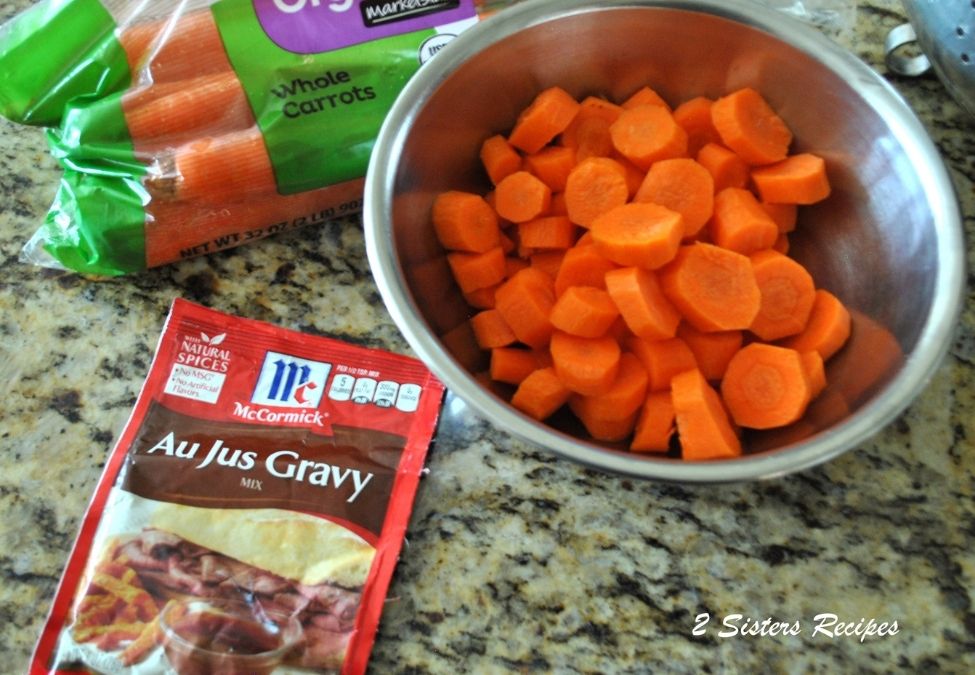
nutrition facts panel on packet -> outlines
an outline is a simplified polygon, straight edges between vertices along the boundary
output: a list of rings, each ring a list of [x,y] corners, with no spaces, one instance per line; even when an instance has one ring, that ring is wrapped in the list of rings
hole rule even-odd
[[[401,384],[393,381],[383,380],[378,381],[374,378],[368,377],[357,377],[344,373],[339,373],[334,376],[328,391],[328,398],[335,401],[351,401],[358,404],[373,404],[380,407],[387,408],[393,407],[403,412],[413,412],[417,410],[422,389],[418,384]]]

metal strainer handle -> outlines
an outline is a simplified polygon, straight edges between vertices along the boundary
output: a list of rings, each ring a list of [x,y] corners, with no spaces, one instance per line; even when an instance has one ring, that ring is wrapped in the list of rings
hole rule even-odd
[[[916,55],[907,55],[903,53],[903,47],[917,43],[917,35],[911,23],[903,23],[890,30],[885,39],[885,64],[893,72],[901,76],[916,77],[924,74],[930,70],[932,66],[931,62],[923,53]]]

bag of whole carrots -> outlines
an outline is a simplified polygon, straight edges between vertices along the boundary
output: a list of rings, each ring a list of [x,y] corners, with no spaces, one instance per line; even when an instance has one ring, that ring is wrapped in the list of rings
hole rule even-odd
[[[63,178],[46,220],[24,250],[27,260],[98,276],[119,275],[226,248],[307,223],[315,223],[360,210],[362,181],[375,135],[399,90],[417,69],[454,36],[474,23],[490,3],[473,0],[430,0],[408,3],[372,0],[42,0],[0,28],[0,115],[19,123],[45,127],[52,152],[64,168]]]

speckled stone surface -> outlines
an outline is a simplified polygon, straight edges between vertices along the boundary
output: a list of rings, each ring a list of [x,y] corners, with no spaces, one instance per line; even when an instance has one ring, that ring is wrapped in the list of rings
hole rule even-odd
[[[878,436],[824,466],[773,482],[717,487],[684,487],[643,482],[593,472],[516,441],[475,416],[449,395],[374,649],[371,668],[374,673],[617,672],[975,672],[975,281],[970,276],[963,316],[946,362],[914,404]],[[39,131],[0,122],[0,510],[0,671],[23,673],[75,533],[110,447],[128,415],[147,369],[169,303],[178,295],[232,313],[406,353],[410,350],[389,318],[369,274],[360,227],[355,220],[294,232],[239,249],[116,280],[96,283],[19,262],[20,249],[46,213],[59,174]],[[890,78],[922,119],[950,168],[962,206],[969,243],[975,238],[975,122],[954,103],[934,76],[916,80]],[[860,0],[854,29],[838,38],[883,74],[882,37],[904,18],[897,0]],[[882,638],[813,636],[813,616],[830,611],[846,621],[898,621],[898,634]],[[719,638],[717,624],[729,614],[801,624],[801,635]],[[0,20],[30,4],[28,0],[0,2]],[[705,636],[693,635],[697,616],[710,615]]]

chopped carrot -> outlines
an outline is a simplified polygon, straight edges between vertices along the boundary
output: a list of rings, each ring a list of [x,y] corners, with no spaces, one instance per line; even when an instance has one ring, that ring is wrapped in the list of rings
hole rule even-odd
[[[466,320],[441,335],[441,340],[449,353],[464,367],[473,372],[483,369],[485,353],[477,345],[470,322]]]
[[[533,267],[528,267],[519,271],[500,286],[495,293],[495,306],[502,315],[520,342],[534,348],[546,347],[553,331],[549,318],[555,299],[553,278],[546,273]]]
[[[548,211],[548,215],[563,215],[568,216],[568,210],[566,205],[565,194],[564,192],[553,193],[551,199]]]
[[[710,381],[717,381],[722,378],[730,360],[743,345],[743,332],[739,330],[708,332],[701,332],[686,322],[682,322],[677,331],[677,336],[685,342],[693,354],[698,367],[704,377]]]
[[[506,268],[504,252],[499,246],[482,253],[455,252],[447,254],[447,260],[455,280],[463,293],[470,293],[477,290],[497,285],[504,280]]]
[[[609,156],[613,150],[608,126],[623,112],[621,107],[602,98],[589,96],[581,102],[579,111],[560,137],[560,144],[564,147],[570,149],[576,161],[595,156]]]
[[[204,203],[215,204],[238,200],[242,194],[255,195],[269,195],[278,191],[274,173],[261,131],[256,126],[214,137],[206,137],[178,147],[162,160],[160,173],[151,173],[145,180],[150,192],[156,198],[183,201],[199,201]]]
[[[571,122],[562,134],[559,140],[560,144],[566,147],[573,148],[579,147],[576,142],[575,133],[579,125],[587,119],[598,118],[612,124],[623,110],[621,106],[605,99],[595,96],[588,96],[580,102],[580,108]]]
[[[555,370],[560,379],[567,388],[575,393],[592,396],[599,395],[607,392],[615,380],[619,368],[621,352],[619,344],[614,338],[607,336],[595,338],[587,338],[576,336],[560,331],[554,331],[551,337],[550,350]]]
[[[654,90],[648,86],[644,86],[639,89],[629,96],[621,105],[624,110],[638,107],[646,105],[650,105],[662,107],[669,112],[671,109],[668,103]]]
[[[665,294],[686,320],[697,329],[705,332],[748,329],[760,309],[761,295],[750,260],[739,253],[710,244],[695,243],[681,247],[672,263],[662,270],[659,277]]]
[[[530,266],[530,261],[520,257],[512,257],[510,256],[505,259],[506,269],[505,278],[509,278],[522,269]]]
[[[711,117],[711,108],[713,100],[703,96],[698,96],[682,103],[674,109],[673,114],[675,122],[684,129],[688,136],[688,153],[689,157],[695,157],[700,149],[706,144],[720,142],[720,137],[714,127]]]
[[[519,385],[511,400],[511,404],[520,411],[540,421],[548,418],[567,402],[571,393],[562,383],[552,368],[541,368],[528,375]]]
[[[641,361],[648,375],[648,386],[650,391],[668,389],[674,376],[697,367],[696,361],[693,354],[686,343],[681,338],[673,338],[661,340],[647,340],[637,337],[633,337],[625,342],[626,347]]]
[[[761,294],[761,303],[759,311],[748,330],[764,341],[772,341],[799,333],[806,327],[815,299],[815,288],[813,278],[806,269],[792,258],[772,250],[765,250],[752,255],[750,259]]]
[[[582,405],[578,396],[574,396],[569,399],[569,408],[582,423],[589,435],[595,440],[610,443],[621,442],[633,433],[639,411],[632,413],[628,416],[619,419],[613,418],[601,418],[589,414]]]
[[[497,134],[482,142],[479,156],[483,166],[492,184],[496,185],[506,177],[522,168],[522,159],[520,155],[510,144],[504,136]]]
[[[540,92],[526,109],[519,116],[508,138],[511,145],[526,153],[533,153],[538,151],[566,129],[579,110],[580,103],[560,87],[551,87]]]
[[[747,255],[772,247],[778,237],[779,231],[776,224],[749,190],[738,188],[726,188],[715,195],[713,217],[710,225],[712,238],[718,246]]]
[[[521,223],[537,217],[546,212],[550,204],[551,196],[551,189],[537,177],[526,171],[522,170],[508,175],[495,187],[495,208],[499,216],[515,223]]]
[[[674,259],[684,232],[683,218],[680,214],[660,205],[648,203],[629,203],[611,209],[593,220],[590,226],[593,243],[603,256],[620,265],[637,266],[647,269],[658,269]]]
[[[620,163],[608,158],[590,157],[578,163],[568,177],[566,187],[564,192],[568,216],[574,223],[588,228],[593,220],[598,216],[614,207],[625,204],[629,198],[629,191],[626,179],[626,171]]]
[[[624,156],[642,170],[648,170],[653,162],[670,158],[687,156],[687,134],[674,120],[672,115],[668,109],[659,105],[641,105],[623,111],[619,117],[610,127],[610,131],[614,147]]]
[[[508,256],[516,250],[517,246],[511,237],[510,237],[503,231],[499,233],[499,243],[506,256]]]
[[[463,191],[451,190],[440,194],[435,198],[432,209],[432,221],[438,240],[448,251],[461,251],[479,253],[495,248],[500,245],[500,230],[494,209],[479,195]]]
[[[790,247],[790,241],[787,233],[780,232],[772,246],[771,250],[773,250],[784,255],[788,254]]]
[[[681,318],[680,315],[664,294],[655,274],[642,268],[633,266],[611,270],[605,274],[605,282],[608,293],[631,332],[640,337],[652,340],[664,339],[674,337]]]
[[[719,395],[707,382],[698,370],[692,369],[675,376],[672,381],[671,396],[683,459],[694,461],[739,457],[742,452],[740,441],[729,419]]]
[[[681,214],[684,222],[684,237],[691,237],[701,230],[712,216],[714,201],[714,181],[707,169],[691,158],[675,158],[655,162],[647,173],[633,200],[637,202],[648,202],[658,204]]]
[[[707,169],[713,178],[715,193],[719,192],[727,188],[745,188],[748,184],[750,177],[750,167],[735,153],[717,143],[707,143],[696,153],[696,160]]]
[[[545,272],[553,281],[557,276],[565,255],[565,250],[543,250],[531,253],[530,258],[530,266]]]
[[[604,393],[595,396],[573,395],[579,407],[587,412],[586,416],[609,420],[617,420],[628,417],[638,410],[646,399],[648,380],[647,374],[640,360],[632,354],[625,352],[621,354],[616,377],[608,390]]]
[[[476,309],[492,309],[495,305],[495,292],[500,285],[500,281],[498,284],[478,289],[462,294],[467,304]]]
[[[827,380],[824,366],[824,362],[821,356],[818,352],[814,350],[800,353],[801,360],[810,386],[810,398],[814,399],[827,387]]]
[[[725,146],[731,149],[750,165],[772,164],[786,158],[792,139],[792,134],[788,127],[763,97],[754,89],[747,87],[731,93],[716,100],[712,106],[712,121]]]
[[[630,446],[630,450],[636,452],[667,452],[670,446],[670,442],[676,430],[675,421],[675,413],[670,388],[652,392],[647,395],[637,420]]]
[[[482,349],[489,350],[498,347],[507,347],[518,340],[499,311],[495,309],[488,309],[475,314],[470,320],[476,341]]]
[[[551,323],[557,329],[576,336],[596,338],[605,335],[620,313],[614,300],[605,290],[587,286],[572,286],[560,295],[556,301],[550,316]]]
[[[721,394],[734,421],[741,426],[754,429],[768,429],[787,425],[799,419],[805,411],[811,397],[811,388],[800,353],[792,349],[756,342],[744,347],[731,359],[721,383]]]
[[[534,249],[567,249],[574,244],[576,236],[576,227],[567,216],[543,216],[518,224],[518,234],[521,245]]]
[[[796,204],[777,204],[761,202],[762,207],[776,223],[779,229],[779,234],[785,234],[793,231],[796,227],[798,215],[798,208]]]
[[[514,385],[518,385],[529,375],[540,367],[535,354],[530,350],[512,347],[499,347],[491,350],[489,373],[493,380]]]
[[[816,289],[813,306],[804,330],[799,334],[786,338],[780,342],[781,345],[801,352],[815,350],[827,361],[847,342],[851,332],[851,320],[850,313],[840,300],[833,294],[823,289]]]
[[[569,174],[576,164],[576,158],[575,153],[572,149],[558,146],[548,146],[524,158],[524,165],[526,169],[545,183],[553,193],[564,191]]]
[[[646,171],[639,168],[618,152],[614,152],[612,158],[620,164],[623,168],[626,181],[629,199],[631,199],[635,196],[643,182],[646,175]]]
[[[606,289],[605,277],[606,273],[617,268],[617,265],[603,256],[594,245],[587,245],[578,243],[566,252],[555,280],[555,295],[560,296],[570,288],[576,286],[589,286]]]
[[[810,153],[802,153],[787,157],[779,162],[751,170],[751,178],[760,197],[764,202],[786,204],[813,204],[827,198],[831,190],[823,158]]]

